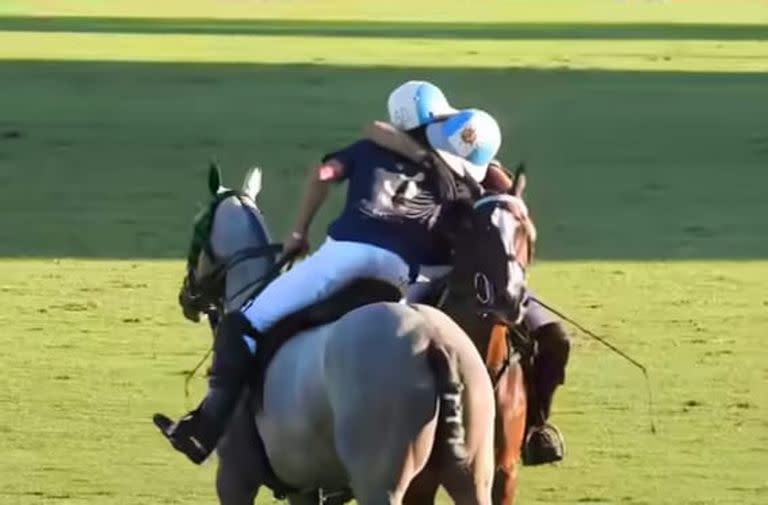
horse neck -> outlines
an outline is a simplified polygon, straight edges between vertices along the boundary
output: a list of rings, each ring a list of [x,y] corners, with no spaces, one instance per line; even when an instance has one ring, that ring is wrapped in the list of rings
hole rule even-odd
[[[245,260],[231,268],[226,274],[225,285],[225,299],[224,308],[227,313],[238,309],[243,306],[258,283],[257,281],[265,276],[274,264],[274,262],[266,258],[254,258]]]
[[[233,196],[221,203],[216,213],[211,239],[212,246],[219,257],[228,259],[234,257],[238,252],[267,245],[271,242],[268,228],[262,217],[253,209],[245,208],[246,204]],[[226,312],[238,309],[243,305],[258,284],[258,280],[264,277],[274,265],[275,259],[271,254],[258,257],[246,258],[234,265],[227,271],[225,281],[225,298],[223,305]]]
[[[459,325],[469,337],[481,355],[487,362],[488,354],[490,349],[493,326],[492,320],[480,316],[475,309],[475,298],[469,293],[465,293],[458,289],[449,288],[448,294],[441,308],[441,309]],[[457,286],[452,278],[451,286]]]

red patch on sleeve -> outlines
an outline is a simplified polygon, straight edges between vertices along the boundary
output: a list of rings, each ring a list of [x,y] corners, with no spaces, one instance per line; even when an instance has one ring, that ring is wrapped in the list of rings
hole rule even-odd
[[[341,175],[342,172],[340,168],[327,164],[321,166],[318,170],[318,174],[319,180],[324,182],[338,179]]]

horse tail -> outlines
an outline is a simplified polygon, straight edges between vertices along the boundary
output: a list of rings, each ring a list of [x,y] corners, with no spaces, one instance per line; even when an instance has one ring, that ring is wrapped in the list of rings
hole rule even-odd
[[[436,380],[438,416],[434,449],[431,457],[439,464],[465,463],[469,457],[466,442],[466,431],[464,423],[464,414],[463,395],[464,385],[460,377],[457,355],[436,342],[431,342],[428,351],[428,361]]]

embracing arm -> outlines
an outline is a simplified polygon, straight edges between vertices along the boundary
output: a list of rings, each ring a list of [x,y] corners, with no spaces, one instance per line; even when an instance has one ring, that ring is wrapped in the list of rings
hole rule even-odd
[[[512,188],[513,180],[508,176],[506,171],[498,160],[494,160],[489,164],[486,178],[482,181],[482,185],[485,189],[495,193],[502,193],[507,192]],[[526,184],[526,179],[524,174],[522,174],[515,193],[516,195],[521,197],[524,192]]]
[[[391,124],[379,121],[375,121],[366,125],[363,130],[363,136],[378,145],[394,152],[414,162],[419,163],[423,162],[428,155],[428,149],[421,145],[407,134],[398,130]]]

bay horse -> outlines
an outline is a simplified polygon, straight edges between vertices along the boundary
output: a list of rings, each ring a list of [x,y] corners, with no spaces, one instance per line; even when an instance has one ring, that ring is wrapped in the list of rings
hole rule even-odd
[[[485,278],[468,266],[468,262],[457,260],[445,286],[436,292],[438,296],[432,301],[460,325],[470,336],[484,360],[493,385],[496,408],[495,431],[495,473],[493,487],[493,505],[513,505],[516,496],[523,443],[526,431],[527,395],[524,369],[531,359],[532,351],[530,340],[524,332],[521,325],[522,311],[510,311],[504,290],[494,286]],[[531,260],[536,231],[522,198],[524,184],[515,184],[506,192],[479,200],[475,205],[481,208],[491,202],[504,206],[516,217],[502,225],[501,233],[507,237],[509,254],[517,259],[520,266],[525,269]],[[407,493],[405,503],[409,505],[421,505],[434,503],[438,484],[428,466],[416,479]],[[456,256],[473,255],[473,250],[484,245],[458,240],[454,245]]]

